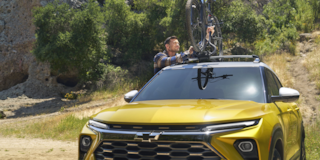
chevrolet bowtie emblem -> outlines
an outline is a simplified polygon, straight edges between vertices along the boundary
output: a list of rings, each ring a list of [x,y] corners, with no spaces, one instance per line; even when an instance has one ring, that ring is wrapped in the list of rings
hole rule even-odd
[[[134,140],[141,140],[143,142],[149,142],[153,141],[158,140],[160,136],[163,133],[161,132],[138,132],[135,136]]]

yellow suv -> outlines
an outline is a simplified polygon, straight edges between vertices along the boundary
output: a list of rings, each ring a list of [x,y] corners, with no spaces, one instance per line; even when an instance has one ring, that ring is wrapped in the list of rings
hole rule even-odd
[[[218,160],[224,159],[233,160],[273,160],[306,159],[304,140],[304,129],[301,114],[295,101],[299,99],[299,92],[293,89],[283,87],[277,76],[270,67],[256,59],[252,62],[211,62],[175,65],[167,67],[158,72],[140,91],[131,91],[124,96],[129,103],[125,105],[106,109],[92,116],[79,135],[79,159],[94,160]],[[224,58],[245,57],[237,56],[225,56]]]

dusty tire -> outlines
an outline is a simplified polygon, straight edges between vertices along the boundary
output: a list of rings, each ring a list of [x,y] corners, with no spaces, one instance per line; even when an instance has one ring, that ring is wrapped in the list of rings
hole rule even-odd
[[[302,129],[301,139],[300,152],[300,160],[306,160],[305,144],[305,132],[303,124],[301,129]]]
[[[272,140],[270,147],[269,156],[269,160],[283,160],[283,135],[281,131],[275,131],[277,132],[273,135]]]

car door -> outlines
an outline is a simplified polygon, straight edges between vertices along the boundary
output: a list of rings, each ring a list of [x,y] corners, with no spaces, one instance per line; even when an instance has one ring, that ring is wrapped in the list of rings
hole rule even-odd
[[[300,140],[301,120],[301,115],[299,111],[299,109],[296,103],[285,103],[290,106],[288,107],[290,111],[290,124],[289,122],[290,137],[288,140],[289,151],[289,155],[293,155],[297,152],[299,151],[300,145]],[[272,73],[273,76],[278,87],[281,88],[282,86],[278,78]]]
[[[290,148],[292,147],[291,143],[289,143],[291,139],[292,141],[292,135],[290,129],[290,123],[291,123],[290,119],[292,110],[291,106],[287,103],[281,102],[274,102],[276,103],[272,103],[278,108],[280,112],[279,116],[280,120],[282,120],[284,139],[284,159],[288,159],[285,157],[290,157]],[[279,88],[274,79],[272,71],[266,68],[265,71],[266,78],[267,84],[266,83],[267,87],[268,97],[268,101],[271,102],[271,96],[279,96]]]

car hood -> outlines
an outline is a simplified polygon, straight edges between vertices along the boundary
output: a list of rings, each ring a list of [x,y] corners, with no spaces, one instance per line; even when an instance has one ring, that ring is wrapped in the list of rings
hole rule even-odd
[[[202,124],[216,122],[224,122],[240,120],[252,119],[260,117],[268,112],[267,105],[251,101],[229,100],[155,100],[151,101],[142,101],[129,103],[125,105],[106,109],[90,117],[95,120],[111,124],[139,124],[143,125],[158,124]]]

